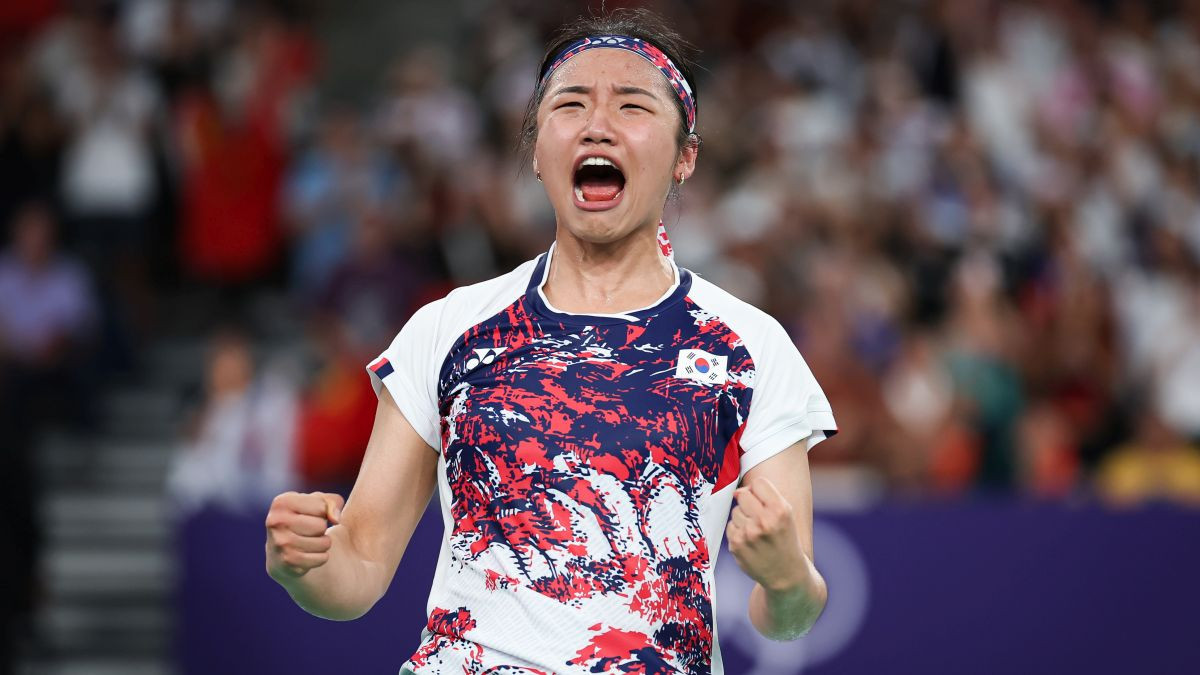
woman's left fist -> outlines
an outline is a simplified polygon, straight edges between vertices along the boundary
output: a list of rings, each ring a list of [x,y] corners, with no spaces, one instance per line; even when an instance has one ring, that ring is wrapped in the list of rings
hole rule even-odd
[[[726,531],[729,550],[745,573],[768,590],[781,590],[793,588],[802,582],[805,566],[805,555],[800,545],[794,508],[767,478],[757,478],[750,484],[737,488],[734,493],[735,504]]]

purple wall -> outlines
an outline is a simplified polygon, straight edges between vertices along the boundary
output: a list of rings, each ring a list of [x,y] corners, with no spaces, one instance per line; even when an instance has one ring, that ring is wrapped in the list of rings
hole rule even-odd
[[[830,603],[811,635],[794,643],[772,643],[757,636],[744,617],[749,583],[725,552],[718,570],[718,626],[728,672],[770,675],[899,672],[946,673],[1200,673],[1200,512],[1162,507],[1120,514],[1098,508],[992,502],[911,505],[889,504],[862,513],[817,513],[815,525],[816,562],[830,585]],[[289,672],[394,673],[416,647],[440,535],[440,520],[427,513],[387,595],[365,618],[344,624],[308,616],[263,572],[263,515],[241,516],[209,511],[192,516],[179,526],[180,574],[177,603],[178,661],[184,674]]]

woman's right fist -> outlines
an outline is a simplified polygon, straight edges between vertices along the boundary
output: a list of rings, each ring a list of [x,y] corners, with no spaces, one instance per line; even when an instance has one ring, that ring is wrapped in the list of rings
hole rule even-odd
[[[344,500],[340,495],[320,492],[307,493],[287,492],[274,497],[265,521],[267,533],[266,548],[266,570],[271,577],[280,582],[301,577],[310,570],[326,563],[329,558],[332,539],[326,532],[330,523],[336,524],[340,522]]]

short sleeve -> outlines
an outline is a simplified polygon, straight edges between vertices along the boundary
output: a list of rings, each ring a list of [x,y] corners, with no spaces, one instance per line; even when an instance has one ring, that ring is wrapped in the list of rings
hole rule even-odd
[[[385,385],[401,412],[421,437],[435,450],[441,448],[437,400],[437,385],[441,359],[437,353],[438,331],[442,302],[438,301],[424,306],[413,315],[386,349],[366,366],[377,397]]]
[[[743,451],[740,470],[741,476],[759,463],[804,439],[808,439],[807,450],[836,433],[837,428],[829,402],[805,361],[788,334],[774,319],[769,319],[760,344],[750,346],[755,371],[752,400],[741,442]]]

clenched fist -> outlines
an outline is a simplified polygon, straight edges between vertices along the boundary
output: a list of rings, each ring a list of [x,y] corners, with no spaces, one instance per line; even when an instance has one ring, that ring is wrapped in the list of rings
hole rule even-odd
[[[805,554],[802,549],[793,507],[767,478],[757,478],[748,486],[739,487],[734,493],[736,503],[726,530],[729,550],[741,568],[747,575],[767,589],[790,588],[801,581],[805,568]]]
[[[306,493],[288,492],[278,495],[273,501],[265,521],[267,533],[266,548],[266,568],[269,575],[276,580],[282,582],[302,576],[312,569],[328,562],[332,539],[325,533],[330,523],[339,524],[344,500],[340,495],[320,492]]]

